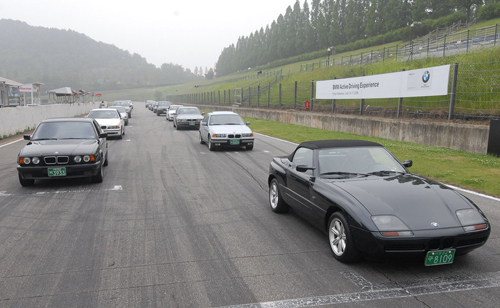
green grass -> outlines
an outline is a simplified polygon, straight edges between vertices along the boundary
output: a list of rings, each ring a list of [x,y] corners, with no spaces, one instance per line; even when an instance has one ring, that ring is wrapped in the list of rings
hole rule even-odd
[[[490,195],[500,197],[500,187],[499,183],[500,169],[500,158],[486,155],[474,154],[446,148],[421,145],[407,142],[399,142],[381,138],[369,137],[345,133],[328,131],[319,129],[275,122],[253,118],[245,118],[245,121],[251,121],[251,129],[255,132],[298,143],[305,141],[329,139],[347,139],[366,140],[380,143],[388,149],[401,161],[408,159],[413,160],[413,166],[409,169],[414,173],[419,174],[441,182]]]

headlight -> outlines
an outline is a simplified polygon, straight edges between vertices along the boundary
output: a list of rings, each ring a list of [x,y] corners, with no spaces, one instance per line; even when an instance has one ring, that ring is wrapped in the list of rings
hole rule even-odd
[[[398,217],[390,215],[383,215],[378,216],[371,216],[372,220],[379,230],[382,235],[387,236],[412,236],[413,232],[409,230],[409,229]]]
[[[226,138],[226,134],[213,134],[212,137],[215,138]]]
[[[31,162],[31,158],[29,157],[23,157],[25,158],[21,158],[21,163],[26,164],[30,164]]]
[[[38,157],[33,157],[32,160],[33,164],[39,164],[40,162],[40,158]]]
[[[84,162],[95,161],[95,159],[93,155],[85,155],[84,157],[83,155],[83,160]]]
[[[82,157],[80,156],[75,156],[74,159],[75,164],[76,163],[80,163],[82,161]]]
[[[253,137],[253,133],[245,133],[241,135],[243,136],[241,137]]]
[[[462,209],[464,210],[460,210],[456,211],[456,214],[465,231],[467,232],[480,230],[488,228],[487,227],[487,223],[480,213],[474,209]]]

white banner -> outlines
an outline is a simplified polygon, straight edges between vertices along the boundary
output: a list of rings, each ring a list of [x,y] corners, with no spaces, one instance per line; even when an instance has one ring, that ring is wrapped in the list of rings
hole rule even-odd
[[[22,92],[33,92],[33,84],[26,84],[19,86],[19,91]]]
[[[365,99],[388,98],[412,97],[448,95],[448,85],[449,81],[450,65],[439,66],[408,71],[342,79],[319,81],[316,82],[316,99]]]

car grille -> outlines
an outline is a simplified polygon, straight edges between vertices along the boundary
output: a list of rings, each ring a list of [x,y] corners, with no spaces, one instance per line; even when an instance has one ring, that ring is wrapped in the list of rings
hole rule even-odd
[[[62,164],[68,164],[69,160],[69,156],[47,156],[49,157],[44,157],[44,160],[45,164],[49,165]]]
[[[241,134],[235,134],[237,135],[233,134],[228,134],[228,138],[241,138]]]

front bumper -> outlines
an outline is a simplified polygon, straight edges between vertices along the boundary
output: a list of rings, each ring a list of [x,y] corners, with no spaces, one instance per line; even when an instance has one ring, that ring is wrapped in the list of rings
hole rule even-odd
[[[98,172],[101,165],[101,161],[93,163],[89,163],[74,165],[62,165],[40,166],[22,166],[18,165],[17,168],[20,176],[24,179],[28,180],[32,179],[34,180],[51,179],[74,178],[89,177],[97,175]],[[48,168],[62,168],[62,167],[66,168],[66,176],[49,177],[48,172]]]
[[[430,250],[456,249],[457,254],[464,254],[480,247],[485,244],[490,234],[491,229],[488,225],[488,229],[474,232],[465,232],[462,227],[434,230],[414,231],[414,236],[406,237],[384,237],[378,232],[370,232],[355,228],[352,229],[354,235],[356,247],[365,255],[376,258],[378,258],[395,255],[416,256],[423,256]]]
[[[177,121],[176,124],[177,126],[185,128],[194,128],[199,129],[201,121]]]
[[[215,138],[210,140],[210,142],[213,146],[218,147],[240,147],[254,144],[254,138],[237,138],[233,139],[219,138],[215,139]]]
[[[108,137],[115,136],[120,136],[121,134],[121,129],[104,129],[103,131],[108,134]]]

